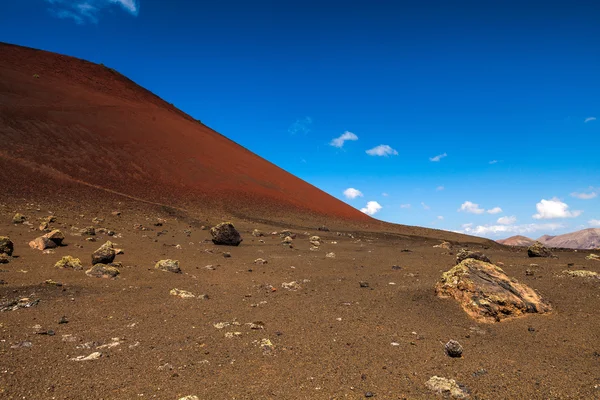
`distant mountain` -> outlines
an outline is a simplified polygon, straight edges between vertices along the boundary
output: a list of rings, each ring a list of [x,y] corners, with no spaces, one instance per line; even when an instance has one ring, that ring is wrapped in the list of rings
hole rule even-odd
[[[504,239],[500,240],[497,240],[497,242],[505,245],[514,246],[529,246],[531,245],[536,241],[534,240],[524,236],[518,235]]]
[[[549,247],[580,249],[591,249],[600,248],[600,228],[590,228],[566,234],[554,236],[548,235],[544,235],[539,238],[536,240]],[[535,242],[535,240],[519,235],[496,241],[499,243],[511,246],[529,246]]]
[[[544,235],[537,240],[541,242],[545,245],[551,247],[569,248],[576,249],[591,249],[600,248],[600,228],[589,228],[571,233],[555,236]]]

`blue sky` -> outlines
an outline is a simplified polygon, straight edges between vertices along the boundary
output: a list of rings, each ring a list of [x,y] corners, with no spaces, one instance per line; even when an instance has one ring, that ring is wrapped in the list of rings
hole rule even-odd
[[[386,221],[460,231],[498,239],[520,233],[532,237],[600,226],[600,119],[600,47],[600,4],[596,1],[535,2],[531,1],[310,1],[231,1],[207,2],[143,0],[6,0],[0,7],[0,40],[75,56],[111,66],[191,115],[263,157],[354,206]]]

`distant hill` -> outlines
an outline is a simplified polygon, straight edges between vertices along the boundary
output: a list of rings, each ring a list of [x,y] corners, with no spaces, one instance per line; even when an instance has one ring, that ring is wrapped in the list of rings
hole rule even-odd
[[[529,246],[531,245],[536,241],[532,239],[524,236],[518,235],[504,239],[498,240],[497,241],[497,242],[505,245],[514,246]]]
[[[549,247],[580,249],[591,249],[600,248],[600,228],[590,228],[566,234],[554,236],[548,235],[543,235],[536,240]],[[514,236],[501,240],[497,240],[497,242],[505,245],[516,246],[529,246],[535,242],[535,240],[522,236]]]

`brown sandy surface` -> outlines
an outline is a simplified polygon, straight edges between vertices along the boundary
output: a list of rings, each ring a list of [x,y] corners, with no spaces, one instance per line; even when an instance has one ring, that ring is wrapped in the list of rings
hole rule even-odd
[[[243,149],[103,67],[70,58],[0,44],[0,135],[5,145],[0,152],[0,235],[9,236],[15,244],[14,258],[0,266],[0,304],[26,297],[40,302],[29,308],[0,312],[0,397],[10,399],[175,399],[191,394],[203,399],[362,399],[369,392],[379,399],[435,399],[424,383],[435,375],[457,380],[476,399],[600,399],[600,356],[598,312],[600,304],[600,279],[564,277],[565,268],[600,271],[600,262],[584,259],[588,252],[558,251],[558,259],[529,259],[524,249],[505,247],[483,239],[447,232],[382,223],[370,218]],[[476,323],[453,300],[436,298],[433,288],[443,272],[454,266],[456,251],[465,246],[484,252],[510,275],[535,289],[552,304],[553,312],[492,324]],[[56,269],[54,265],[64,254],[80,258],[85,268],[91,267],[91,253],[108,239],[123,249],[121,274],[115,279],[92,278],[81,271]],[[51,226],[65,232],[65,245],[46,254],[26,244],[39,235],[39,219],[52,214],[58,219]],[[215,246],[207,227],[231,219],[245,239],[239,247]],[[297,234],[290,249],[277,234],[258,239],[250,234],[255,227],[267,233],[288,229]],[[154,270],[155,261],[168,258],[180,260],[182,274]],[[442,345],[452,338],[464,347],[463,358],[448,358]],[[114,236],[98,233],[92,243],[78,231],[89,226],[113,230]],[[185,299],[168,294],[174,287],[209,297]],[[315,233],[324,240],[317,251],[310,250],[309,237]],[[11,224],[16,211],[25,215],[31,225]],[[452,241],[452,250],[432,247],[443,240]],[[96,360],[72,361],[95,352],[102,353]],[[281,287],[295,280],[297,291]],[[255,265],[256,258],[266,259],[268,264]],[[316,231],[324,223],[331,231]],[[198,168],[181,166],[188,161]],[[260,347],[268,340],[272,348]]]

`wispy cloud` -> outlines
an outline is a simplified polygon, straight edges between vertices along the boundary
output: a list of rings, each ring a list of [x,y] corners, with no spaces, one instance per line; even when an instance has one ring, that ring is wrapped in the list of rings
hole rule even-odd
[[[557,198],[553,198],[549,200],[542,199],[536,206],[538,213],[531,216],[535,219],[543,219],[566,218],[573,218],[577,217],[583,213],[583,211],[579,210],[570,211],[568,205]]]
[[[486,211],[478,206],[480,205],[469,201],[465,201],[460,207],[457,211],[475,214],[482,214]]]
[[[398,155],[398,152],[394,149],[388,145],[380,145],[366,151],[367,154],[373,156],[381,156]]]
[[[497,221],[498,224],[505,225],[514,225],[517,220],[518,219],[514,216],[503,216],[505,217],[500,217]]]
[[[600,219],[593,219],[588,221],[588,224],[593,227],[600,227]]]
[[[437,219],[440,220],[444,220],[444,217],[442,216],[437,216]]]
[[[526,234],[541,231],[546,232],[564,228],[563,224],[551,223],[545,224],[534,224],[512,225],[483,225],[473,226],[473,224],[464,224],[461,232],[463,233],[480,236],[503,236],[519,234]]]
[[[139,2],[135,0],[45,0],[52,5],[49,10],[55,17],[66,19],[72,19],[78,24],[83,24],[87,22],[97,23],[99,19],[99,15],[102,10],[113,5],[117,5],[132,15],[137,16],[139,12]]]
[[[339,148],[343,147],[344,143],[347,141],[354,141],[358,140],[358,136],[351,132],[347,131],[341,135],[337,138],[334,138],[330,143],[331,146]]]
[[[429,207],[426,203],[422,202],[421,201],[421,205],[424,210],[430,210],[430,205]]]
[[[388,193],[384,192],[382,194],[383,197],[387,197],[390,195]]]
[[[493,214],[498,214],[502,212],[503,210],[499,207],[495,207],[486,211],[488,212],[486,213]]]
[[[444,154],[440,154],[430,158],[428,159],[433,162],[438,162],[443,158],[447,157],[447,153],[442,153]]]
[[[594,191],[592,191],[588,193],[582,192],[574,192],[570,194],[573,197],[584,200],[589,200],[597,197],[597,193]]]
[[[363,197],[363,193],[359,190],[354,188],[347,188],[343,193],[346,198],[350,199],[354,199],[358,197]]]
[[[404,209],[408,209],[411,208],[411,204],[407,204],[409,203],[405,204],[401,204],[400,207],[400,208]]]
[[[311,117],[307,116],[299,119],[292,123],[288,129],[288,133],[291,135],[302,134],[306,134],[310,132],[313,121]]]
[[[488,162],[490,163],[489,164],[493,165],[494,164],[498,163],[498,160],[492,160]]]
[[[442,191],[446,188],[443,186],[438,186],[436,189],[436,191]]]
[[[375,214],[381,210],[383,208],[378,202],[374,201],[369,201],[366,206],[360,209],[360,211],[366,214],[371,216]]]
[[[586,123],[597,120],[597,118],[595,117],[587,117],[589,118],[585,118],[584,123]]]

